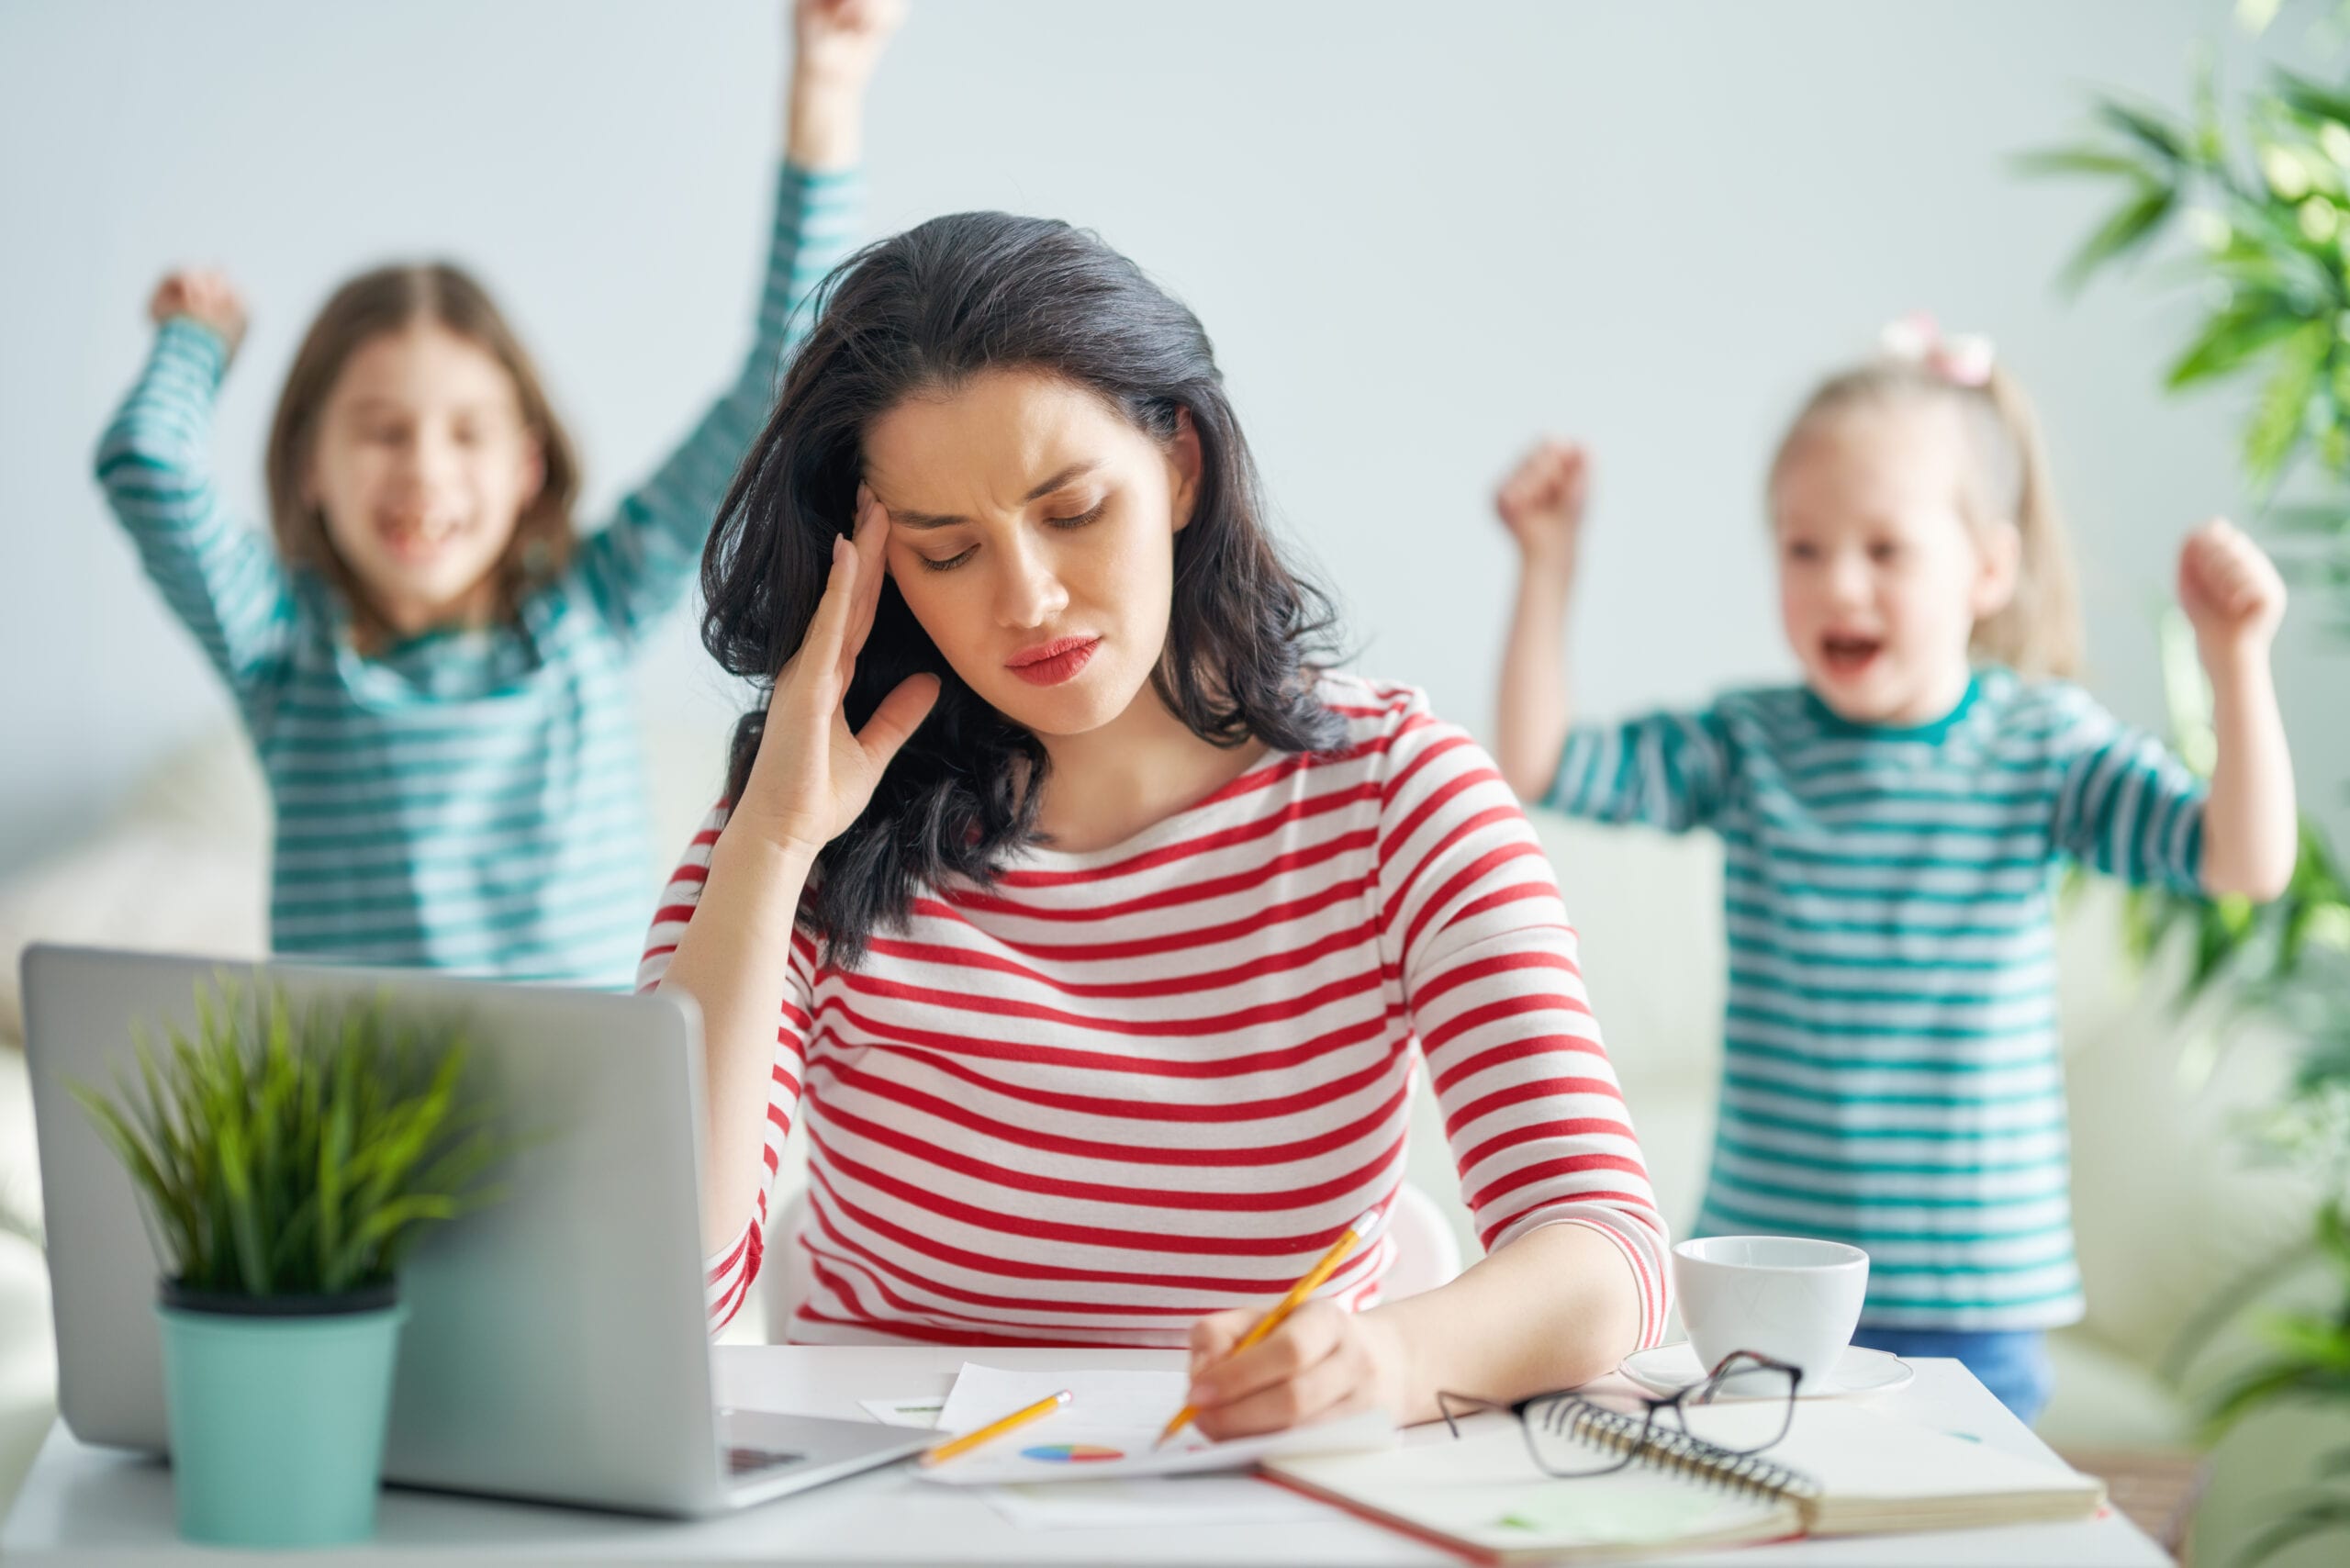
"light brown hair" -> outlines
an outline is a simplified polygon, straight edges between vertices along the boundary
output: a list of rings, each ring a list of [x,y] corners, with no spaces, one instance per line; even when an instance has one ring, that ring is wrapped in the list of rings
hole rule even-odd
[[[1774,484],[1796,444],[1822,422],[1858,409],[1939,401],[1957,412],[1970,455],[1971,482],[1961,498],[1963,513],[1978,531],[2011,522],[2020,536],[2015,595],[2002,610],[1975,623],[1969,650],[1978,659],[2005,665],[2028,677],[2071,677],[2078,674],[2084,643],[2076,574],[2035,412],[2015,379],[1995,364],[1981,386],[1962,384],[1929,364],[1888,356],[1830,376],[1810,395],[1783,438],[1770,470]]]
[[[540,447],[544,476],[536,495],[520,513],[509,545],[493,569],[499,579],[499,613],[510,616],[529,586],[562,570],[576,542],[572,516],[582,477],[575,448],[554,412],[534,362],[483,286],[463,270],[446,262],[387,265],[355,276],[340,286],[310,324],[280,394],[266,449],[265,473],[273,532],[286,561],[319,571],[343,594],[362,643],[383,641],[388,629],[330,541],[320,509],[306,498],[307,481],[327,402],[349,359],[366,342],[426,320],[477,346],[503,367],[513,383],[521,421]]]

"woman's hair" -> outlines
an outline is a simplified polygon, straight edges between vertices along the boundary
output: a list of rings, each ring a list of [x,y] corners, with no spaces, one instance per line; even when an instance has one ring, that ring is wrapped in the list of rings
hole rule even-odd
[[[767,689],[801,644],[822,594],[834,540],[852,532],[866,434],[875,420],[912,396],[951,394],[983,372],[1027,369],[1091,391],[1147,437],[1171,443],[1187,412],[1201,445],[1202,468],[1188,524],[1174,535],[1170,620],[1152,688],[1193,733],[1221,747],[1259,741],[1280,750],[1322,752],[1339,743],[1341,722],[1316,699],[1314,667],[1328,661],[1333,615],[1326,598],[1284,562],[1269,535],[1258,472],[1198,319],[1096,235],[1057,221],[979,211],[939,218],[864,249],[825,281],[810,336],[789,366],[776,407],[734,481],[703,558],[704,644],[723,668]],[[986,886],[1009,850],[1039,840],[1035,825],[1047,756],[1037,737],[995,711],[958,678],[888,580],[845,704],[849,723],[860,727],[887,694],[917,671],[935,674],[943,688],[934,711],[885,771],[866,811],[818,855],[805,914],[839,962],[856,963],[877,926],[901,924],[917,890],[958,877]],[[741,718],[731,743],[727,799],[739,801],[764,732],[764,702]]]
[[[1964,514],[1977,530],[2011,522],[2020,536],[2015,596],[2002,610],[1975,623],[1970,645],[1974,656],[2035,677],[2070,677],[2077,673],[2084,642],[2074,566],[2036,416],[2020,385],[2001,368],[1992,364],[1979,381],[1955,379],[1930,361],[1888,356],[1831,376],[1812,392],[1782,440],[1770,472],[1774,482],[1798,443],[1825,421],[1856,409],[1937,401],[1956,411],[1972,461],[1961,504]]]
[[[572,514],[582,477],[574,446],[554,411],[535,364],[485,289],[464,271],[446,263],[388,265],[355,276],[339,287],[311,323],[277,401],[264,465],[273,532],[286,561],[319,571],[342,593],[362,637],[380,637],[386,629],[363,588],[333,548],[320,509],[305,498],[306,483],[328,399],[351,357],[368,342],[422,322],[433,323],[474,344],[496,361],[511,377],[523,426],[540,446],[544,473],[539,490],[520,515],[508,547],[496,566],[502,610],[509,614],[530,583],[560,572],[575,544]]]

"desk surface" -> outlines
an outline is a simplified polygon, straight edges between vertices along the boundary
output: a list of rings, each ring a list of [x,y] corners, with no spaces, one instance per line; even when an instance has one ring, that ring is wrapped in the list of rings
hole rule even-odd
[[[0,1535],[0,1556],[11,1563],[144,1564],[167,1561],[415,1564],[465,1560],[613,1563],[772,1562],[847,1564],[1078,1562],[1138,1563],[1450,1565],[1460,1561],[1338,1511],[1310,1524],[1038,1530],[1013,1526],[980,1496],[918,1481],[900,1467],[710,1520],[683,1524],[391,1489],[383,1496],[376,1542],[322,1554],[238,1554],[184,1547],[175,1538],[169,1473],[159,1462],[83,1446],[59,1425],[50,1433]],[[833,1350],[723,1346],[715,1352],[720,1398],[730,1406],[863,1418],[857,1399],[945,1394],[966,1355],[999,1366],[1180,1366],[1181,1352],[908,1349]],[[1996,1561],[2004,1568],[2157,1567],[2170,1560],[2118,1513],[2087,1522],[1975,1532],[1809,1541],[1678,1559],[1687,1562],[1777,1568],[1791,1564],[1943,1564]],[[2039,1459],[2053,1456],[1955,1361],[1920,1361],[1913,1385],[1878,1399],[1878,1408]]]

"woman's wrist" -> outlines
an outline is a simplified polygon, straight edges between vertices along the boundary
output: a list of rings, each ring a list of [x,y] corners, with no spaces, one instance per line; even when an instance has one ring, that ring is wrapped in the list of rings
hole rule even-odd
[[[1371,1338],[1379,1386],[1372,1391],[1378,1404],[1400,1424],[1412,1424],[1441,1414],[1436,1397],[1438,1386],[1407,1316],[1390,1306],[1373,1308],[1360,1315],[1360,1327]]]
[[[712,847],[710,870],[711,881],[721,881],[749,907],[744,912],[761,924],[779,924],[787,935],[797,916],[800,896],[815,859],[815,853],[798,842],[754,830],[749,823],[739,816],[730,821]]]

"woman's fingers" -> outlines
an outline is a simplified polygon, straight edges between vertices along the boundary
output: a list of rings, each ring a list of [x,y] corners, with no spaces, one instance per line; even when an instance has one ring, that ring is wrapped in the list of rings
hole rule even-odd
[[[862,650],[872,628],[886,575],[887,514],[883,508],[862,485],[857,493],[857,509],[852,541],[858,556],[859,589],[850,624],[848,650],[851,660]]]
[[[935,702],[941,688],[937,676],[925,673],[908,677],[883,700],[856,738],[866,752],[877,777],[919,726]]]
[[[1223,1361],[1257,1320],[1259,1315],[1241,1309],[1228,1309],[1195,1319],[1190,1332],[1190,1372],[1194,1378],[1208,1367]]]
[[[1349,1322],[1338,1309],[1318,1302],[1300,1310],[1266,1339],[1194,1374],[1191,1394],[1200,1411],[1201,1429],[1219,1439],[1245,1434],[1277,1430],[1315,1420],[1359,1402],[1355,1397],[1368,1383],[1359,1358],[1348,1355]]]
[[[1198,1422],[1203,1434],[1218,1440],[1284,1430],[1371,1408],[1373,1403],[1359,1372],[1336,1352],[1286,1382],[1202,1414]]]
[[[1204,1408],[1223,1406],[1280,1384],[1328,1356],[1341,1338],[1337,1309],[1317,1301],[1296,1311],[1262,1341],[1217,1361],[1192,1374],[1190,1401]]]
[[[829,700],[835,704],[845,689],[845,635],[855,586],[856,565],[856,554],[846,540],[835,537],[831,566],[822,595],[801,646],[786,667],[786,678],[805,660],[808,668],[830,670],[840,682]]]

